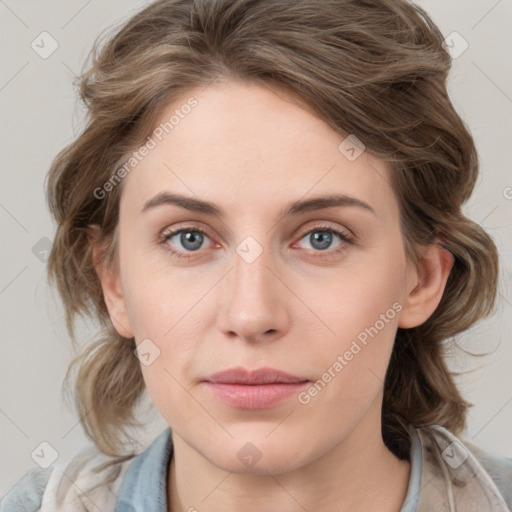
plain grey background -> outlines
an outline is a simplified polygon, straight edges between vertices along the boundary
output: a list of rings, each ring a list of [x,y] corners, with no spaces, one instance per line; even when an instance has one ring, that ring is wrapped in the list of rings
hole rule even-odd
[[[45,457],[67,457],[88,443],[74,411],[67,409],[61,398],[60,387],[73,351],[63,321],[61,304],[45,282],[45,258],[54,234],[54,227],[46,207],[43,183],[52,158],[79,132],[81,109],[76,106],[71,80],[80,70],[94,39],[104,28],[127,18],[149,2],[139,0],[85,0],[57,1],[0,0],[0,111],[1,115],[0,226],[2,237],[0,276],[0,305],[2,355],[0,362],[0,498],[8,491],[37,460],[36,453],[46,452]],[[449,362],[455,370],[475,369],[459,379],[465,397],[475,405],[470,412],[467,436],[486,449],[512,456],[512,354],[511,331],[512,295],[510,289],[512,273],[512,175],[509,155],[512,139],[511,0],[481,0],[470,2],[463,0],[418,0],[437,23],[452,48],[453,66],[449,81],[450,94],[457,109],[472,131],[480,155],[481,175],[474,194],[465,210],[467,215],[487,229],[500,249],[502,263],[498,312],[460,337],[459,344],[472,352],[493,351],[492,355],[473,359],[456,350]],[[149,427],[140,435],[143,446],[167,425],[157,412],[148,415]],[[79,338],[84,341],[94,336],[94,326],[83,325]]]

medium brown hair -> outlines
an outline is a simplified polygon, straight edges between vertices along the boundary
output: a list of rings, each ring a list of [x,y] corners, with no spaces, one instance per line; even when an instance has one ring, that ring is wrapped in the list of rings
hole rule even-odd
[[[453,254],[454,262],[440,305],[426,322],[412,329],[398,329],[384,387],[383,436],[388,446],[396,447],[407,422],[417,426],[440,424],[458,435],[464,428],[468,404],[461,396],[443,358],[445,344],[493,310],[497,291],[498,257],[494,242],[479,225],[463,215],[461,208],[472,192],[478,174],[478,158],[472,136],[450,101],[445,84],[452,60],[442,47],[443,35],[422,8],[402,0],[162,0],[152,3],[106,37],[96,39],[88,66],[76,82],[88,115],[82,133],[56,156],[49,171],[47,188],[48,204],[58,226],[48,265],[50,279],[55,282],[64,302],[67,326],[73,339],[76,318],[87,315],[100,321],[103,332],[76,357],[69,369],[78,366],[74,394],[83,429],[105,454],[120,454],[127,425],[137,425],[133,412],[145,389],[139,362],[134,355],[135,340],[122,338],[112,326],[92,257],[90,226],[99,226],[102,239],[107,243],[106,262],[116,265],[116,238],[122,182],[100,199],[93,193],[110,179],[129,154],[147,140],[166,105],[195,86],[203,86],[217,79],[233,79],[291,90],[339,134],[356,134],[371,154],[390,163],[392,186],[399,201],[401,227],[407,258],[417,262],[419,245],[439,243]]]

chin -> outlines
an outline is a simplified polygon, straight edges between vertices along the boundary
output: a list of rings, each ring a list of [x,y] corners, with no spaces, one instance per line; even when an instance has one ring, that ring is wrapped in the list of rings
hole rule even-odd
[[[227,443],[223,443],[219,450],[211,451],[211,446],[202,454],[213,464],[223,470],[239,474],[263,475],[268,476],[268,474],[276,475],[295,470],[307,463],[305,459],[307,455],[301,447],[301,443],[296,444],[291,441],[277,438],[272,442],[264,437],[269,433],[265,432],[259,436],[237,436]]]

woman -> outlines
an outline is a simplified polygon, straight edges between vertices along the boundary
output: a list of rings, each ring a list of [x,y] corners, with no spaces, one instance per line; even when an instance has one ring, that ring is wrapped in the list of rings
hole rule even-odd
[[[48,269],[64,300],[71,335],[75,316],[91,313],[105,326],[101,337],[77,358],[76,401],[84,429],[97,446],[47,470],[34,471],[5,501],[2,510],[22,510],[209,511],[231,510],[423,512],[428,511],[506,511],[512,509],[512,460],[486,453],[462,436],[469,405],[461,396],[442,356],[447,341],[493,311],[498,271],[497,249],[486,232],[460,211],[472,192],[479,169],[473,138],[448,99],[445,82],[451,65],[438,29],[423,10],[402,0],[253,1],[159,0],[132,18],[100,49],[96,46],[90,67],[81,78],[81,97],[89,110],[88,124],[78,138],[56,157],[49,172],[48,201],[58,227]],[[127,453],[127,427],[138,422],[132,411],[146,391],[169,426],[142,454]]]

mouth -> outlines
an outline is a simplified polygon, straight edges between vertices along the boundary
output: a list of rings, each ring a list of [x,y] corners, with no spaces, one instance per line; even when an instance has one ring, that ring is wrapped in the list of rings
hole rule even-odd
[[[277,405],[286,399],[299,392],[301,388],[310,383],[308,379],[300,377],[272,368],[262,368],[250,371],[240,367],[230,369],[211,375],[203,381],[206,387],[213,395],[232,407],[244,409],[264,409]]]

